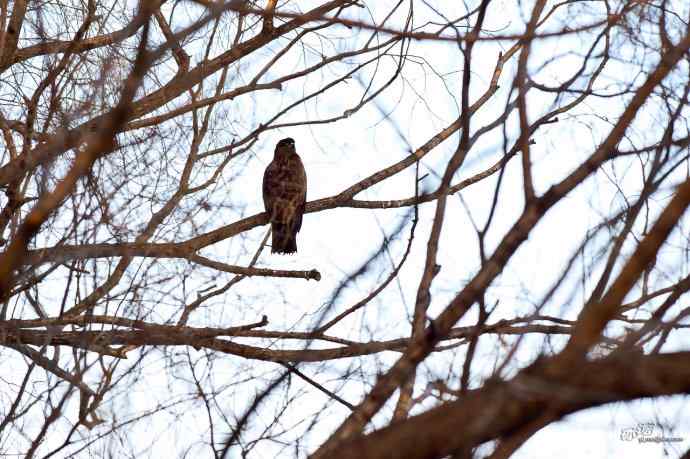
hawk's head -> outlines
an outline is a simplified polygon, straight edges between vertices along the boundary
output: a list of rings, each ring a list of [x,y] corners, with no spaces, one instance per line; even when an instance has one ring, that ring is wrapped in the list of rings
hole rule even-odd
[[[294,139],[290,138],[284,138],[277,143],[276,148],[276,153],[280,150],[291,152],[295,152],[295,143]]]

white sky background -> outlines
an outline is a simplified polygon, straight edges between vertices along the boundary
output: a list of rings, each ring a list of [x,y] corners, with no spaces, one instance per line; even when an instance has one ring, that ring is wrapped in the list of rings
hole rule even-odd
[[[404,75],[376,100],[389,117],[385,120],[373,104],[336,123],[268,131],[251,150],[227,169],[210,197],[212,210],[198,212],[203,232],[263,211],[260,180],[278,139],[293,137],[306,168],[309,182],[308,200],[332,196],[361,179],[408,156],[407,144],[415,149],[458,117],[462,56],[453,43],[412,42],[410,54],[418,61],[405,64]],[[287,257],[263,253],[258,266],[280,269],[319,269],[322,282],[287,279],[247,279],[193,315],[189,325],[220,327],[254,322],[267,314],[271,330],[308,330],[314,325],[335,287],[362,264],[407,213],[408,209],[372,210],[342,208],[306,215],[298,240],[298,255]],[[525,444],[514,457],[662,457],[666,447],[671,458],[690,447],[690,428],[685,397],[673,398],[588,409],[542,430]],[[532,312],[589,229],[622,205],[616,187],[602,174],[597,174],[550,211],[489,290],[486,304],[499,303],[489,322]],[[623,107],[617,99],[590,99],[556,123],[545,125],[535,134],[532,152],[537,193],[556,183],[593,151]],[[382,340],[407,336],[435,203],[422,204],[412,252],[398,279],[364,309],[333,328],[330,334],[357,341]],[[434,317],[477,271],[479,264],[477,241],[468,213],[458,196],[449,199],[438,259],[442,269],[434,282],[430,316]],[[219,129],[204,144],[208,150],[228,143],[233,136],[248,132],[300,95],[339,75],[328,70],[284,86],[281,91],[269,90],[231,100],[216,108]],[[149,457],[177,456],[190,440],[200,436],[208,442],[206,414],[202,407],[185,404],[138,424],[148,429],[117,440],[142,446],[157,441]],[[298,368],[331,389],[346,387],[338,394],[356,404],[373,382],[356,373],[346,382],[340,380],[341,371],[358,364],[372,372],[384,372],[399,354],[386,353],[318,364],[303,364]],[[293,377],[289,395],[299,396],[299,412],[291,412],[283,421],[301,423],[297,431],[307,428],[313,412],[322,412],[318,425],[303,440],[311,451],[326,438],[348,412],[333,402],[323,410],[327,398]],[[531,71],[556,52],[563,55],[538,73],[538,81],[553,85],[581,63],[577,54],[590,45],[590,34],[534,42],[530,64]],[[163,349],[146,359],[143,383],[127,389],[132,409],[185,397],[190,389],[164,375]],[[489,254],[523,209],[522,180],[518,157],[506,167],[496,217],[487,238]],[[354,78],[281,118],[280,122],[324,118],[342,113],[360,101],[363,86]],[[262,374],[266,385],[275,377],[276,365],[228,357],[217,361],[211,371],[218,384],[238,383]],[[204,256],[234,264],[247,264],[266,231],[266,226],[200,251]],[[503,137],[499,127],[474,145],[454,183],[488,167],[502,157]],[[513,43],[479,43],[474,50],[471,102],[486,90],[499,52]],[[378,261],[339,297],[327,319],[366,296],[392,269],[390,261]],[[523,32],[525,22],[515,1],[493,0],[484,28],[502,33]],[[581,286],[573,276],[542,312],[573,319],[593,285]],[[669,445],[620,441],[620,430],[642,422],[665,424],[684,442]],[[422,160],[423,187],[434,190],[459,139],[455,134]],[[496,182],[494,176],[461,191],[472,219],[483,226]],[[410,169],[356,197],[373,200],[406,198],[413,194],[414,168]],[[491,374],[515,339],[482,338],[473,366],[474,373]],[[518,56],[506,65],[498,93],[473,118],[472,131],[492,120],[504,108]],[[420,367],[421,390],[426,379],[444,377],[451,367],[457,376],[466,348],[462,347],[450,355],[434,355]],[[315,53],[322,44],[324,54],[334,53],[326,42],[309,41],[310,48],[295,48],[266,79],[281,75],[283,69],[301,68],[318,58]],[[606,168],[630,196],[640,189],[640,165],[633,157]],[[236,65],[229,74],[228,88],[247,82],[271,54],[264,49]],[[564,341],[535,335],[526,337],[515,359],[521,367],[530,363],[536,354],[553,346],[557,350]],[[261,430],[262,422],[270,418],[285,390],[281,387],[252,420],[250,429]],[[533,91],[528,98],[531,120],[553,106],[552,98]],[[295,454],[293,449],[266,442],[253,451],[253,458]],[[687,266],[679,266],[672,251],[661,262],[669,281],[687,274]],[[248,397],[228,399],[228,412],[242,413],[248,399],[264,387],[253,384],[243,389]],[[646,116],[654,117],[653,109],[641,112],[635,130],[629,131],[630,141],[641,142],[648,135]],[[192,227],[172,225],[157,235],[157,241],[184,240]],[[333,26],[324,34],[347,40],[368,38],[367,33]],[[154,316],[164,321],[180,310],[178,301],[154,305]],[[389,249],[394,264],[398,262],[409,237],[409,224]],[[421,1],[415,1],[415,25],[438,19]],[[571,16],[554,17],[552,29],[590,19],[571,9]],[[629,79],[625,66],[613,63],[606,81],[615,84]],[[394,62],[383,58],[373,81],[380,83],[390,77]],[[188,297],[195,297],[197,289],[207,286],[199,273],[190,279]],[[372,15],[378,20],[394,2],[377,0]],[[465,11],[450,2],[442,2],[446,16],[456,17]],[[665,349],[687,349],[686,340],[671,338]],[[517,118],[508,122],[511,147],[516,135]],[[466,316],[459,325],[472,325],[477,311]],[[184,139],[170,138],[171,155]],[[195,453],[208,454],[205,445],[197,443]],[[186,154],[186,144],[177,157],[181,166]],[[359,76],[366,82],[373,75],[368,69]],[[304,12],[316,2],[299,2]],[[125,402],[119,412],[125,419],[129,411]],[[676,233],[673,243],[683,246],[682,236]],[[97,444],[91,453],[107,449],[108,445]],[[400,26],[399,15],[389,25]],[[366,10],[359,19],[369,20]],[[390,403],[383,415],[391,415]],[[177,355],[175,348],[164,352]]]
[[[263,148],[257,150],[256,172],[244,175],[248,187],[254,184],[257,200],[248,203],[247,215],[261,210],[259,174],[272,157],[272,145],[285,135],[294,137],[309,174],[309,200],[333,195],[360,179],[403,158],[408,152],[389,122],[395,123],[411,146],[415,149],[458,116],[461,69],[460,55],[453,43],[413,43],[411,53],[425,59],[425,67],[409,63],[405,66],[405,84],[396,83],[378,101],[384,110],[392,110],[387,122],[372,105],[346,121],[304,129],[286,129],[266,136]],[[285,295],[266,309],[262,301],[257,302],[274,324],[282,320],[300,330],[309,322],[343,276],[354,271],[379,245],[382,237],[380,226],[391,229],[406,209],[384,210],[338,209],[307,215],[299,239],[300,255],[291,259],[266,256],[261,259],[269,267],[319,268],[325,279],[318,284],[272,279]],[[489,301],[501,301],[492,321],[515,316],[517,311],[531,312],[590,227],[617,205],[612,184],[598,175],[554,208],[490,289]],[[608,407],[587,411],[543,430],[523,447],[517,457],[551,457],[555,454],[578,458],[585,454],[595,457],[647,457],[662,452],[661,445],[620,442],[620,429],[641,422],[664,422],[686,439],[677,449],[683,452],[690,444],[690,426],[677,415],[688,405],[678,396],[671,404],[662,401]],[[611,126],[594,118],[592,112],[615,120],[623,105],[615,99],[591,100],[566,117],[567,121],[540,128],[532,151],[537,191],[543,191],[573,169],[606,134]],[[412,254],[400,277],[399,285],[392,285],[364,311],[336,328],[338,337],[384,339],[409,334],[409,323],[400,317],[411,316],[434,204],[420,206],[420,221]],[[430,316],[440,311],[478,268],[476,238],[458,197],[450,198],[438,261],[443,269],[435,281]],[[506,171],[498,212],[488,239],[491,248],[522,211],[522,184],[519,163],[514,160]],[[555,76],[572,71],[580,61],[565,54],[589,45],[589,37],[580,44],[574,36],[535,43],[531,69],[541,63],[540,52],[549,57],[556,51],[565,55],[540,73],[542,81],[553,85]],[[324,117],[346,111],[359,98],[360,86],[354,81],[304,108],[309,117]],[[468,177],[500,158],[503,140],[499,129],[475,145],[457,179]],[[472,101],[488,86],[499,49],[508,48],[491,42],[474,48]],[[484,222],[496,182],[492,177],[461,192],[476,222]],[[517,16],[514,2],[494,2],[485,28],[506,33],[522,31],[524,24]],[[413,170],[362,193],[360,199],[393,199],[411,196]],[[422,174],[430,170],[442,174],[445,161],[457,146],[458,136],[453,136],[423,160]],[[337,303],[345,307],[359,300],[384,277],[371,275],[359,280]],[[490,372],[497,362],[495,342],[487,339],[472,367]],[[326,437],[347,411],[335,405],[333,416],[323,420],[309,438],[317,444],[320,436]],[[564,312],[566,317],[575,318],[584,293],[577,292],[570,307],[555,301],[546,312]],[[542,337],[530,337],[519,355],[520,364],[527,364],[541,348]],[[507,96],[515,61],[510,62],[501,81],[505,85],[493,99],[500,108]],[[533,120],[553,101],[534,93],[528,99]],[[487,104],[472,121],[474,129],[491,119],[497,105]],[[442,376],[448,365],[432,358],[422,369]],[[245,283],[235,294],[257,295],[266,285]],[[356,402],[362,395],[356,381],[344,398]],[[425,7],[416,1],[416,23],[424,23]],[[380,355],[383,372],[397,355]],[[432,173],[423,183],[432,190],[439,183]],[[398,260],[408,234],[403,232],[404,239],[395,244]],[[460,324],[472,324],[476,314],[469,314]],[[625,173],[639,178],[634,163]],[[448,8],[445,12],[451,18],[462,12]],[[465,352],[461,350],[453,362],[461,362]],[[630,187],[639,187],[639,180],[630,180]],[[270,100],[281,101],[280,95],[272,93]],[[381,11],[387,11],[388,2],[381,2]],[[314,400],[314,407],[320,407],[323,400]],[[559,18],[577,23],[577,18]],[[386,78],[385,66],[378,71]],[[327,387],[338,387],[337,379]],[[308,372],[310,363],[302,366]]]

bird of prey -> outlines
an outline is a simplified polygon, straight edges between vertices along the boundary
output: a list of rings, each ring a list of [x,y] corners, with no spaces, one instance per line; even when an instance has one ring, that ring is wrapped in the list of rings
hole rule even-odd
[[[263,179],[263,196],[265,208],[268,214],[272,229],[272,253],[288,254],[297,252],[296,236],[301,227],[306,200],[307,182],[305,170],[301,160],[295,149],[295,141],[291,138],[284,138],[277,143],[273,160],[266,168]]]

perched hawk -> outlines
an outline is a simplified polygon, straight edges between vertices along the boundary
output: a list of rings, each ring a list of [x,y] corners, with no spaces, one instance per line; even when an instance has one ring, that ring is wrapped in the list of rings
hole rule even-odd
[[[276,146],[274,158],[265,171],[263,181],[263,197],[266,211],[269,215],[272,228],[272,253],[280,253],[287,254],[297,252],[296,236],[302,225],[302,217],[305,209],[307,182],[305,170],[300,158],[295,150],[295,141],[291,138],[286,138],[279,141]]]

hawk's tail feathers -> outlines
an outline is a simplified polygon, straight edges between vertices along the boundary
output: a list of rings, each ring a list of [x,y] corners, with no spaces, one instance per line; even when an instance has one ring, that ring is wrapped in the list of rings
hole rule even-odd
[[[297,252],[296,239],[296,231],[292,230],[291,225],[276,223],[272,223],[272,253],[276,253],[289,254]]]

